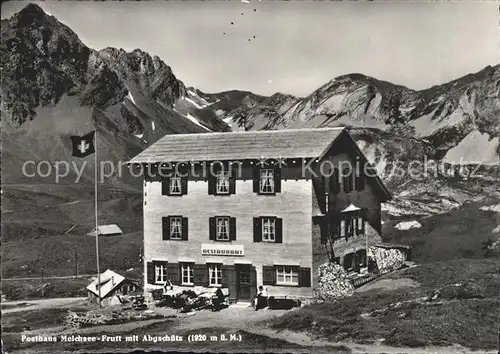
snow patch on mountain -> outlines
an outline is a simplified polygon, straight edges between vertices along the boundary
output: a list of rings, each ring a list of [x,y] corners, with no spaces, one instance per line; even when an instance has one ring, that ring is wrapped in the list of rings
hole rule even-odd
[[[498,204],[496,205],[484,206],[480,207],[480,210],[485,211],[493,211],[499,213],[500,213],[500,204]]]
[[[127,97],[133,104],[137,106],[137,103],[136,103],[132,94],[129,89],[127,96]]]
[[[191,99],[187,97],[184,98],[184,99],[196,107],[196,108],[201,109],[205,107],[207,106],[203,106],[198,104],[194,101]]]
[[[499,156],[497,152],[497,149],[500,143],[500,139],[497,137],[491,139],[487,133],[482,133],[477,130],[474,130],[465,137],[465,138],[454,147],[447,152],[443,160],[450,163],[473,164],[477,163],[488,164],[499,164]]]
[[[494,229],[493,228],[492,233],[500,233],[500,225],[498,226]]]
[[[406,222],[401,222],[396,225],[395,226],[396,229],[403,230],[408,230],[414,228],[420,228],[423,226],[417,221],[408,221]]]
[[[208,131],[212,132],[213,131],[203,125],[194,117],[189,113],[185,116],[185,117],[192,121],[194,123]]]

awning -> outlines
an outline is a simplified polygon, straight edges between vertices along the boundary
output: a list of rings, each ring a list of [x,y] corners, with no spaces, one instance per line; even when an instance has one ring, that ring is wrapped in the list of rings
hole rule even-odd
[[[341,213],[357,211],[361,210],[362,209],[355,206],[351,203],[350,205],[341,211]]]

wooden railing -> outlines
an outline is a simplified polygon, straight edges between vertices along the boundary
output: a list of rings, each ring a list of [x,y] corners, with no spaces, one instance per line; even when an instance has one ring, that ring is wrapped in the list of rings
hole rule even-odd
[[[366,276],[359,277],[352,279],[351,278],[351,282],[355,288],[361,287],[361,286],[366,284],[376,279],[381,276],[381,274],[377,272],[375,273],[370,273]]]

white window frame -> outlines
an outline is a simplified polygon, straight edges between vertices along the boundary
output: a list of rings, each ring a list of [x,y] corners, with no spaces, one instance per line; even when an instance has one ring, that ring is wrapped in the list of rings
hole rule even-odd
[[[171,195],[181,195],[182,193],[182,186],[181,177],[177,175],[173,175],[170,179],[169,186],[169,191]]]
[[[287,285],[298,286],[299,284],[299,271],[298,267],[294,266],[277,266],[276,269],[276,284],[279,285]]]
[[[229,171],[223,171],[225,170],[217,172],[216,177],[216,194],[229,194],[230,192],[230,182]]]
[[[259,182],[259,190],[261,194],[274,194],[275,192],[275,170],[273,169],[260,169]]]
[[[212,263],[208,264],[209,278],[209,286],[219,287],[222,286],[222,264]]]
[[[181,263],[181,285],[194,285],[194,268],[192,263]],[[188,281],[185,281],[185,277],[186,279]]]
[[[155,264],[155,283],[158,284],[163,284],[167,283],[167,269],[166,264],[158,263],[160,264]]]
[[[170,239],[175,240],[182,240],[182,217],[170,217]]]
[[[346,220],[342,218],[340,221],[340,237],[346,237],[346,230],[345,223],[346,225]]]
[[[216,240],[219,241],[229,241],[230,239],[230,222],[229,217],[217,217],[216,220]]]
[[[261,220],[262,220],[262,241],[267,242],[276,242],[276,219],[274,218],[263,217]]]
[[[358,234],[358,230],[362,230],[365,232],[366,232],[366,225],[364,225],[365,221],[363,217],[362,216],[358,216],[357,219],[356,226],[357,224],[356,229],[355,231],[356,233],[357,236]],[[363,235],[365,233],[360,233],[359,235]],[[361,225],[362,225],[361,229],[358,227]]]

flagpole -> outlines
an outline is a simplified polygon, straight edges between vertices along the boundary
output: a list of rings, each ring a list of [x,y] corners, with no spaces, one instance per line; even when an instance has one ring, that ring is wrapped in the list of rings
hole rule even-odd
[[[99,238],[98,225],[98,143],[97,128],[95,131],[95,152],[94,156],[95,162],[95,202],[95,227],[96,249],[96,259],[98,278],[97,277],[99,303],[99,307],[102,307],[101,300],[101,289],[99,259],[99,243],[98,236]]]

